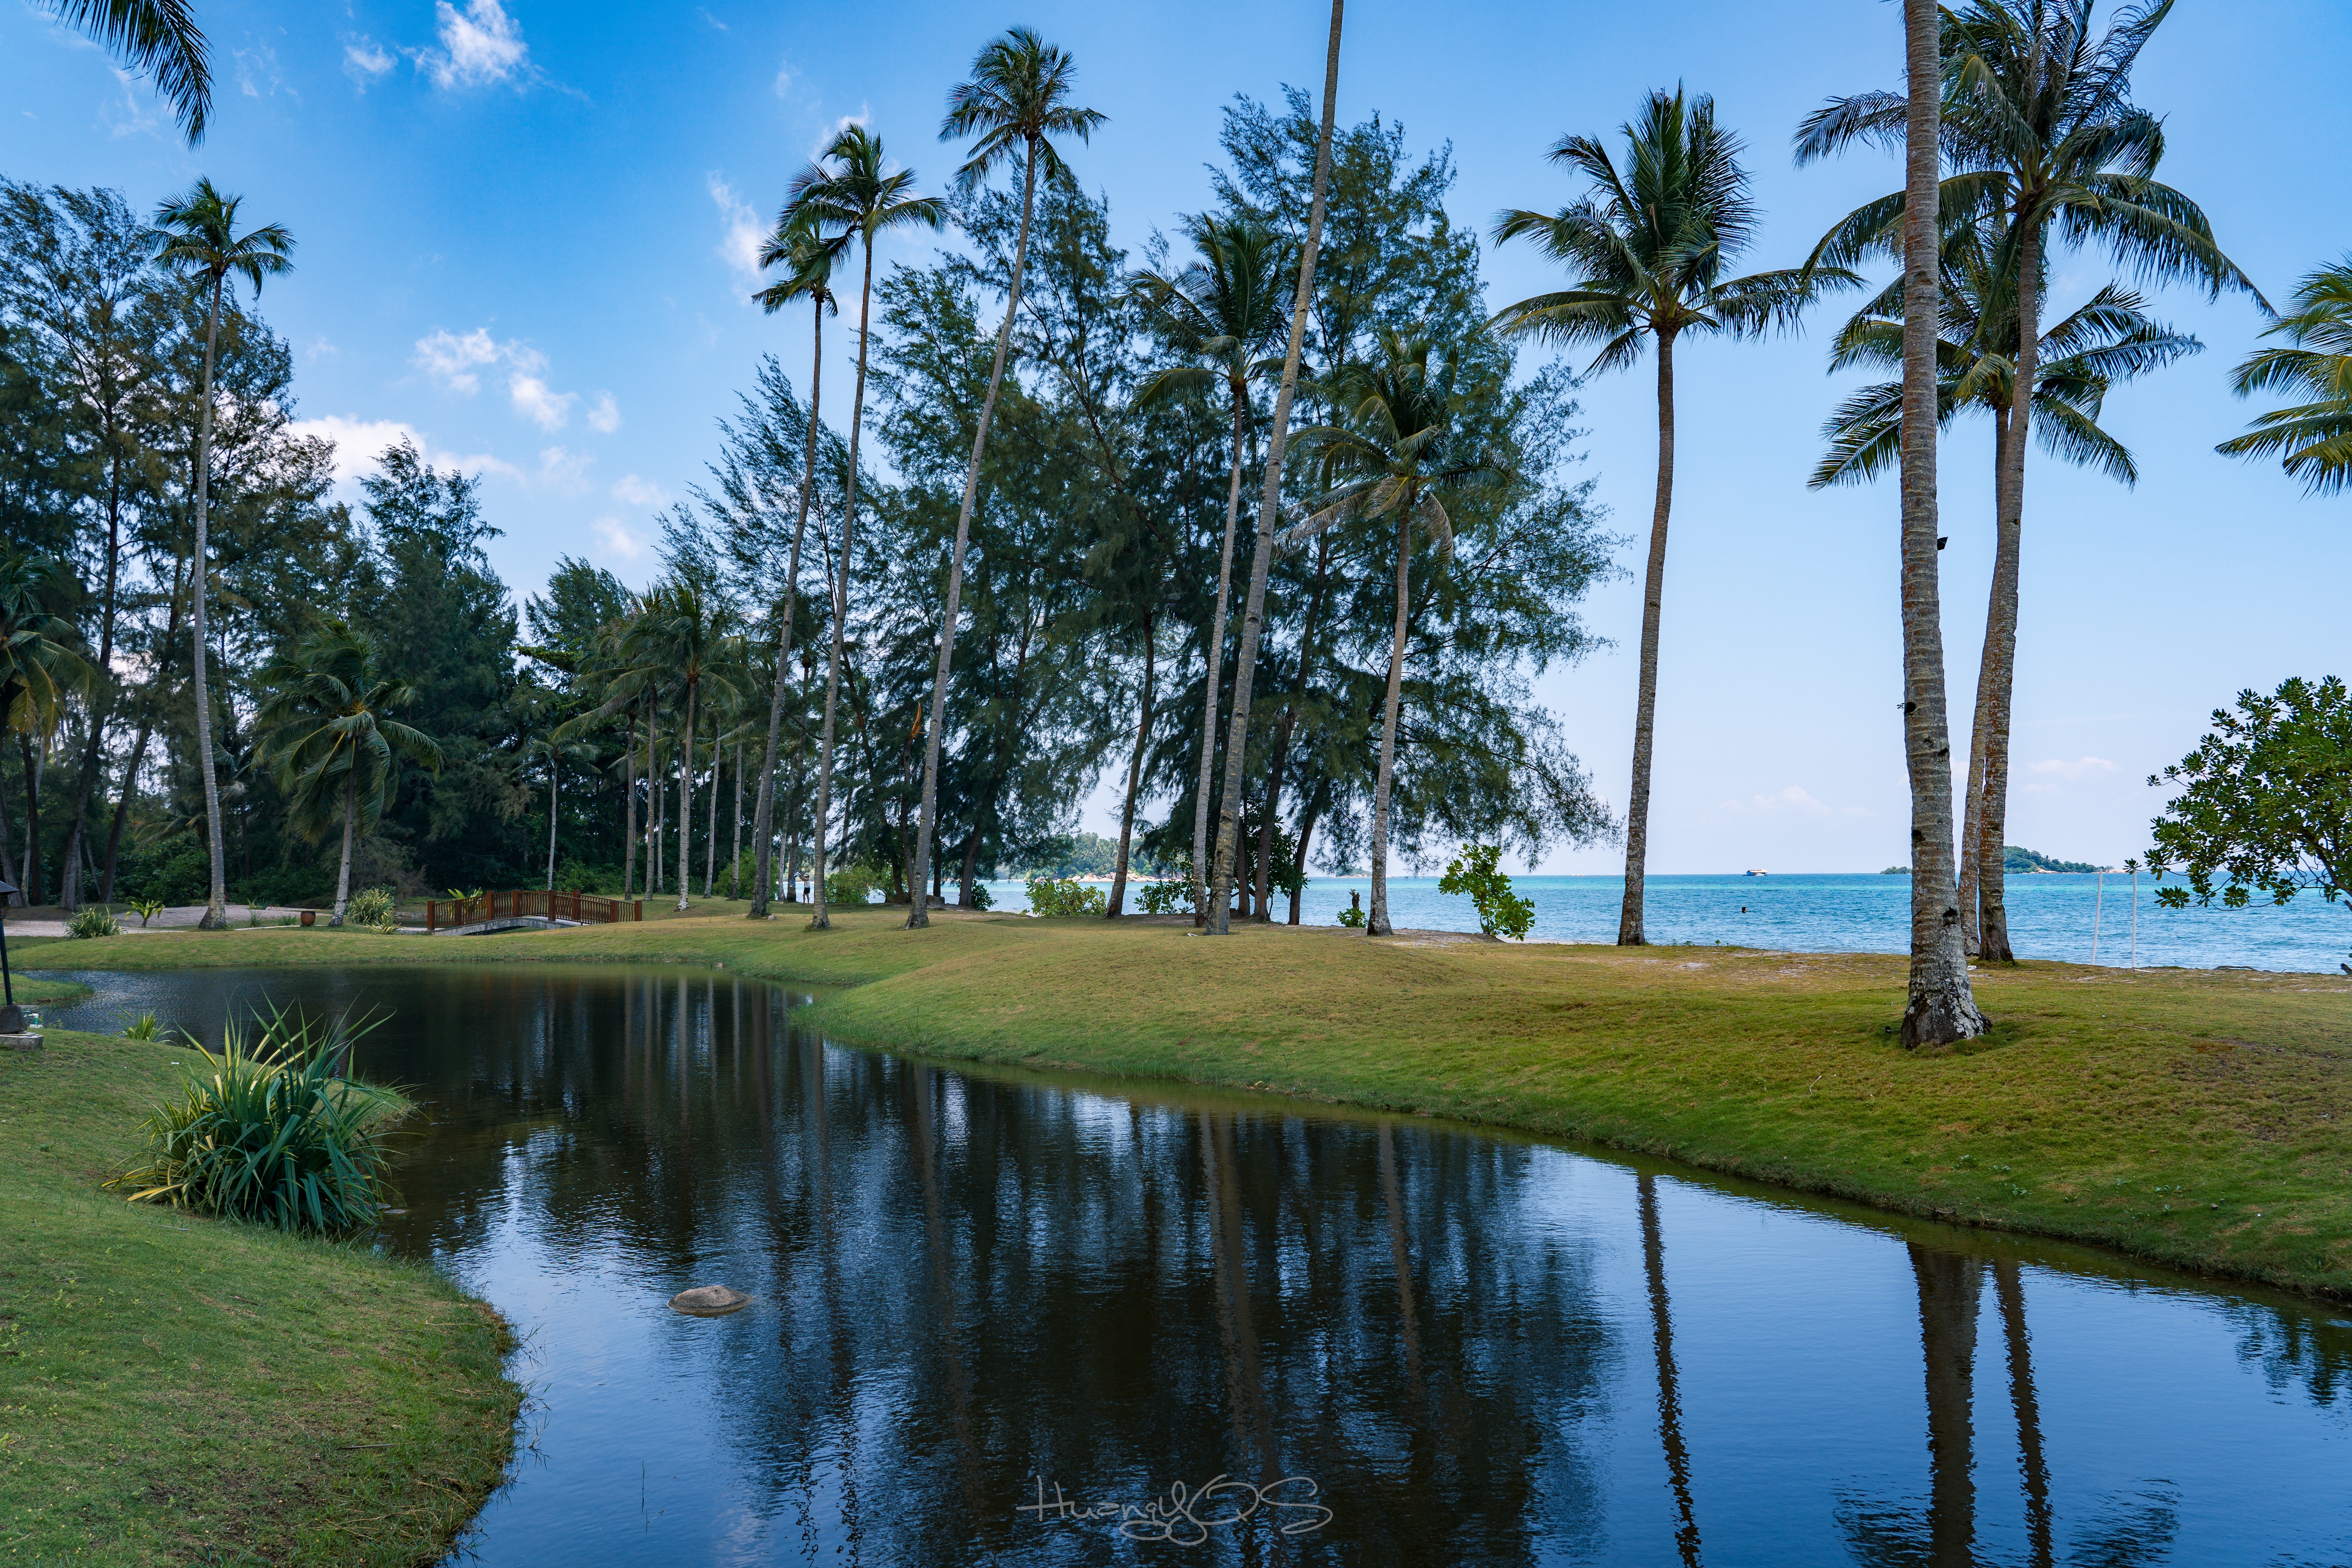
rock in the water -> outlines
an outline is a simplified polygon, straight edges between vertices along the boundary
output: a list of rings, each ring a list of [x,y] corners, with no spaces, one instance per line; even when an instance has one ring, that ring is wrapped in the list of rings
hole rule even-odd
[[[722,1316],[738,1310],[749,1304],[751,1297],[723,1284],[711,1284],[687,1289],[673,1297],[668,1303],[672,1309],[685,1314],[708,1317]]]

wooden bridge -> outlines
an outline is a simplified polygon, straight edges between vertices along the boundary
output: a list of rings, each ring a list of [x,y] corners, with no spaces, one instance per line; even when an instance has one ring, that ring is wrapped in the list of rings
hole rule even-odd
[[[608,923],[643,920],[643,900],[624,900],[584,893],[520,889],[478,893],[467,898],[425,901],[427,933],[485,924],[491,921],[562,921],[576,923]]]

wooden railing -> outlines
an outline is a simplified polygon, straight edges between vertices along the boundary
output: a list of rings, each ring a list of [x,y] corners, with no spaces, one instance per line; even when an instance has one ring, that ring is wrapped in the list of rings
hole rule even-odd
[[[643,903],[575,892],[518,889],[485,892],[457,900],[427,900],[425,907],[427,932],[501,919],[540,917],[583,922],[609,923],[643,919]]]

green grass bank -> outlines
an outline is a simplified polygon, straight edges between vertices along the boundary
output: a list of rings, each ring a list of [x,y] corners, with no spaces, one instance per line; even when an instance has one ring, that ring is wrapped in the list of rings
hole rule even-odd
[[[2329,1297],[2352,1295],[2352,981],[2322,975],[2102,969],[2036,962],[1978,973],[1978,997],[1997,1026],[1990,1037],[1948,1055],[1909,1055],[1894,1044],[1906,965],[1895,956],[1507,944],[1426,935],[1376,941],[1338,930],[1248,928],[1214,942],[1171,923],[947,917],[908,933],[898,911],[855,911],[815,933],[795,913],[753,927],[723,904],[698,919],[459,939],[268,929],[89,942],[26,952],[26,962],[65,968],[552,960],[692,962],[827,990],[812,1020],[842,1039],[930,1055],[1239,1087],[1529,1130],[1674,1158],[1717,1171],[1910,1213],[2111,1246],[2153,1260]]]
[[[36,1564],[415,1564],[439,1557],[502,1477],[521,1392],[502,1371],[509,1335],[494,1315],[433,1272],[368,1251],[128,1202],[99,1187],[139,1145],[138,1119],[180,1082],[185,1047],[54,1031],[42,1053],[0,1052],[0,1563]]]

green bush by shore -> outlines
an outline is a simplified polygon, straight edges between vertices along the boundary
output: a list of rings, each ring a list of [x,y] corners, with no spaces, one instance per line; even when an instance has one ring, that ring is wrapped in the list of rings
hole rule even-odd
[[[1376,942],[1349,931],[1243,926],[1230,940],[1194,937],[1182,921],[1047,921],[948,912],[911,932],[898,910],[835,911],[835,930],[812,933],[792,906],[764,926],[741,921],[742,905],[711,902],[675,921],[469,938],[289,931],[191,932],[27,952],[26,963],[124,968],[529,960],[696,963],[825,991],[809,1017],[839,1039],[930,1055],[1243,1087],[1581,1139],[1885,1208],[2101,1244],[2176,1266],[2341,1299],[2352,1294],[2352,981],[2326,975],[2112,969],[2037,963],[1985,969],[1976,982],[1995,1031],[1956,1055],[1911,1056],[1894,1044],[1906,971],[1901,956],[1509,944],[1431,933]]]

